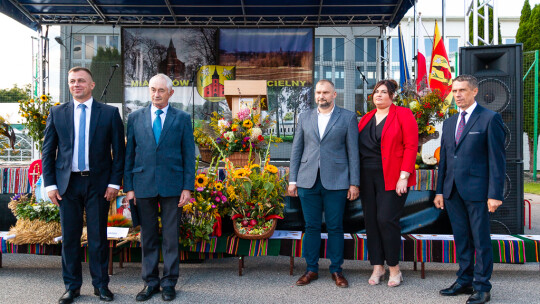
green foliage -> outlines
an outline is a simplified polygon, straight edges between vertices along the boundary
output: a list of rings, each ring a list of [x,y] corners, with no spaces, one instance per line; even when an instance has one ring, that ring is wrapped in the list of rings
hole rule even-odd
[[[534,61],[533,52],[540,49],[540,5],[535,5],[531,12],[529,1],[528,0],[524,3],[520,20],[520,24],[516,36],[516,42],[523,44],[523,51],[526,52],[531,51],[528,53],[524,53],[523,68],[524,74],[528,71]],[[523,101],[524,116],[523,127],[523,131],[528,135],[531,166],[531,173],[534,169],[532,160],[534,159],[534,151],[533,140],[535,131],[534,126],[534,119],[535,115],[534,110],[535,104],[533,87],[534,89],[534,66],[532,71],[528,74],[523,83],[525,90]],[[537,114],[536,112],[537,117],[540,117],[540,108]],[[540,131],[540,127],[536,131]]]
[[[540,183],[537,183],[531,182],[529,183],[525,183],[524,186],[524,192],[527,193],[531,193],[540,195]]]
[[[30,98],[31,93],[30,84],[26,85],[22,88],[20,88],[15,84],[13,88],[9,89],[0,89],[0,102],[3,103],[15,103],[19,101],[20,100],[25,100]]]
[[[19,112],[23,118],[23,124],[28,131],[28,135],[32,138],[37,149],[41,152],[43,143],[44,133],[46,126],[46,121],[50,112],[50,108],[53,106],[59,105],[59,103],[53,104],[51,96],[47,95],[43,95],[36,99],[24,100],[19,100]]]
[[[101,95],[109,78],[109,76],[112,70],[112,66],[116,64],[121,64],[121,55],[117,48],[107,48],[99,47],[96,54],[92,59],[90,69],[93,75],[93,79],[96,85],[94,89],[94,98],[98,99]],[[123,89],[121,73],[121,69],[119,66],[116,70],[107,89],[107,94],[105,98],[107,102],[122,102],[122,93]]]
[[[29,199],[25,196],[19,196],[19,201],[16,207],[16,215],[17,219],[40,220],[47,222],[60,222],[60,215],[58,206],[54,205],[53,203],[49,203],[42,200],[36,202],[34,197],[29,198]],[[17,196],[13,198],[14,200]]]
[[[489,19],[489,39],[490,39],[489,43],[492,43],[494,39],[493,38],[493,9],[489,7],[489,13],[488,11]],[[482,17],[478,17],[478,33],[479,37],[483,37],[484,29],[484,25],[485,23]],[[472,42],[473,40],[473,14],[470,14],[469,19],[469,25],[470,23],[469,32],[469,41]],[[498,40],[500,45],[502,43],[502,39],[500,26],[500,22],[498,22]],[[485,6],[479,9],[479,14],[484,17],[484,12]],[[484,45],[484,43],[479,40],[478,43],[479,46]],[[478,6],[480,6],[480,1],[478,0]]]

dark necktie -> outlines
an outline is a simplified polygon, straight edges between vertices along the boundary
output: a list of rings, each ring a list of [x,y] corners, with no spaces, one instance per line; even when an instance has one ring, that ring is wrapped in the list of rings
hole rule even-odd
[[[160,109],[159,109],[155,112],[156,116],[156,117],[153,123],[153,132],[155,137],[156,145],[159,141],[159,139],[162,129],[161,119],[160,115],[164,112]]]
[[[467,114],[467,112],[463,111],[461,114],[461,119],[459,123],[456,135],[456,144],[458,143],[461,136],[465,127],[466,122],[465,121],[465,117]]]
[[[85,142],[86,120],[86,105],[82,104],[80,104],[77,106],[81,109],[79,121],[78,150],[78,168],[80,171],[84,171],[86,167],[85,164]]]

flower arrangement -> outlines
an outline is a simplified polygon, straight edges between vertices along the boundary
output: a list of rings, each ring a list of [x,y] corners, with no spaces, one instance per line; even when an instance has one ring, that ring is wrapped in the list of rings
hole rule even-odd
[[[41,152],[42,148],[43,140],[47,117],[48,117],[51,107],[61,104],[57,102],[53,104],[52,101],[51,96],[47,95],[41,95],[38,99],[22,100],[18,101],[19,105],[19,112],[24,119],[23,124],[27,129],[29,135],[33,140],[37,149]]]
[[[264,165],[255,164],[234,170],[231,163],[226,164],[231,172],[231,176],[227,181],[227,190],[232,202],[231,213],[231,217],[235,222],[236,227],[240,234],[255,235],[260,235],[268,231],[272,226],[275,219],[283,219],[283,213],[284,207],[283,198],[287,185],[285,178],[279,176],[278,170],[275,166],[268,164],[268,158]]]
[[[229,212],[229,202],[224,192],[224,185],[218,176],[218,167],[219,161],[216,161],[216,166],[212,163],[207,173],[201,173],[196,176],[195,181],[195,190],[189,203],[183,207],[182,222],[180,229],[180,241],[183,246],[192,246],[198,241],[204,240],[208,241],[211,234],[221,235],[221,217]],[[197,160],[196,169],[199,163]]]
[[[108,218],[107,227],[132,227],[132,221],[126,218],[124,215],[120,214],[112,214],[114,215],[109,215]]]
[[[18,220],[21,219],[34,220],[38,219],[47,222],[55,222],[59,223],[60,221],[59,207],[50,202],[48,203],[42,200],[36,202],[35,198],[32,196],[17,194],[12,199],[10,203],[10,207],[13,213]]]
[[[444,121],[447,117],[456,113],[456,110],[452,108],[445,110],[444,101],[437,89],[422,96],[419,95],[413,91],[403,91],[394,98],[394,103],[399,106],[407,107],[411,109],[418,125],[419,138],[428,138],[433,136],[431,135],[436,134],[435,123]],[[426,142],[419,142],[422,144]]]
[[[270,114],[261,121],[261,115],[256,113],[260,105],[254,105],[253,108],[243,105],[234,118],[231,112],[224,112],[220,113],[216,112],[211,113],[210,122],[203,122],[202,125],[194,130],[194,136],[197,143],[201,146],[209,148],[212,150],[214,156],[220,156],[220,154],[212,143],[215,142],[221,151],[222,156],[226,157],[236,152],[244,152],[253,151],[258,154],[262,150],[270,143],[275,143],[282,142],[281,138],[267,136],[263,135],[276,123],[268,117],[272,116]]]

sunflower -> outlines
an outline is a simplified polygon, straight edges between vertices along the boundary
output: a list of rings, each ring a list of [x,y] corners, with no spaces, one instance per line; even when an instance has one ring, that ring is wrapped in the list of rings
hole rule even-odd
[[[428,134],[432,134],[435,133],[436,129],[434,126],[429,125],[428,127],[427,125],[427,132]]]
[[[195,181],[195,187],[205,187],[208,183],[208,179],[204,173],[200,173],[202,174],[197,175]]]
[[[220,182],[216,182],[214,185],[215,189],[218,191],[224,190],[223,189],[223,184]]]
[[[235,175],[232,177],[237,178],[242,178],[247,176],[248,174],[249,176],[249,171],[245,169],[242,168],[240,169],[235,170],[233,175]]]
[[[55,106],[60,105],[60,102],[57,102],[53,105]]]
[[[243,125],[244,129],[245,128],[251,129],[253,126],[253,122],[250,120],[245,120],[242,125]]]
[[[251,169],[260,168],[260,165],[258,164],[253,164],[248,168]]]
[[[41,95],[40,98],[42,102],[47,102],[48,101],[48,97],[45,95]]]
[[[273,165],[272,165],[268,164],[270,165],[265,166],[265,171],[268,171],[269,173],[276,174],[278,171],[277,167]]]

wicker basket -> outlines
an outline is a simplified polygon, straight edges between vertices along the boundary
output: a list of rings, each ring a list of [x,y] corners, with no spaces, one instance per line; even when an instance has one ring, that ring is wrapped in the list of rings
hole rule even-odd
[[[210,150],[210,148],[203,146],[199,146],[199,151],[201,156],[201,160],[208,163],[211,163],[212,159],[212,150]]]
[[[233,221],[233,226],[235,234],[240,238],[245,239],[255,240],[262,239],[266,239],[272,236],[275,230],[277,225],[277,221],[276,219],[272,219],[273,223],[269,230],[264,233],[260,235],[255,235],[241,234],[238,229],[236,223],[238,220]]]
[[[228,157],[230,161],[234,164],[235,167],[243,167],[248,165],[249,163],[249,152],[234,152]],[[258,164],[260,161],[258,154],[252,151],[251,156],[251,160],[252,164]]]

